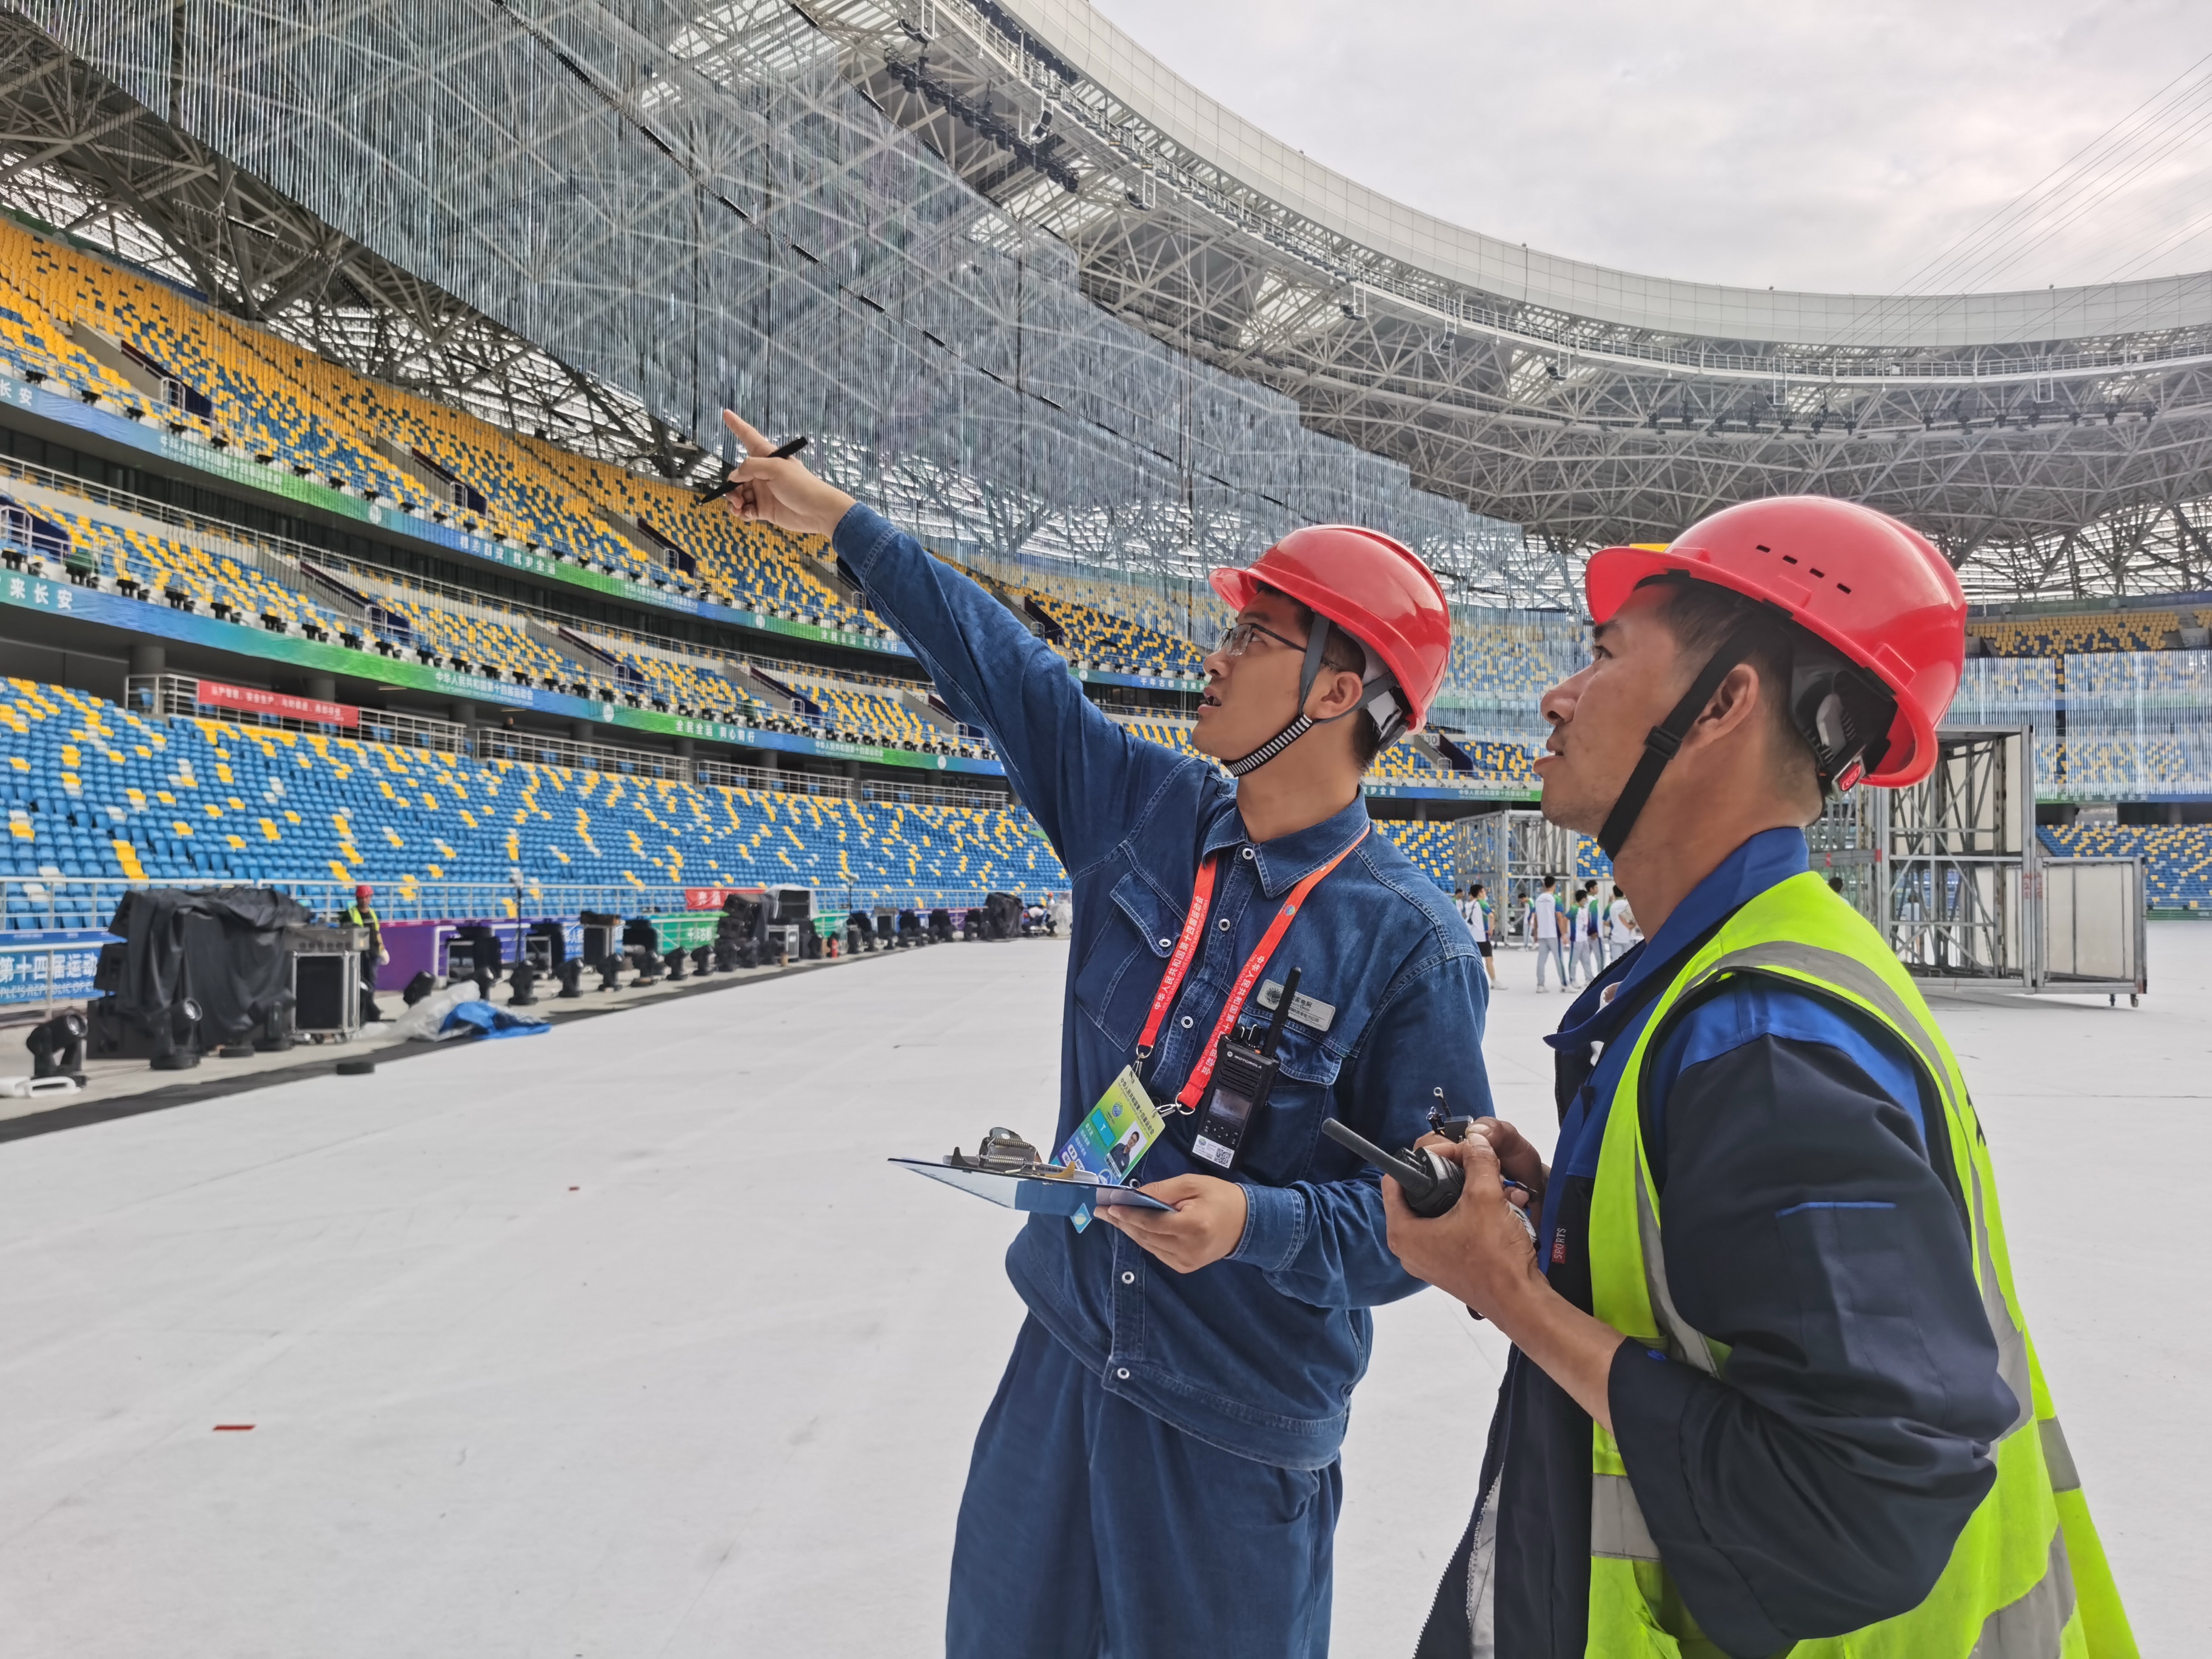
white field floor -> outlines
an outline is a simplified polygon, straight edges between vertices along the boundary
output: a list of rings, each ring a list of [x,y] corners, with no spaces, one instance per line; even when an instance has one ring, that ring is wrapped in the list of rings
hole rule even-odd
[[[969,1446],[1021,1314],[999,1265],[1014,1218],[883,1165],[890,1152],[938,1154],[997,1122],[1049,1132],[1066,945],[1045,942],[931,948],[383,1066],[373,1078],[319,1078],[0,1146],[0,1645],[10,1659],[361,1659],[453,1656],[927,1656],[940,1650],[945,1559]],[[1987,998],[1940,1004],[1996,1146],[2019,1277],[2044,1361],[2145,1651],[2188,1651],[2194,1565],[2212,1510],[2192,1455],[2212,1346],[2203,1315],[2212,1280],[2192,1200],[2212,1159],[2212,927],[2156,924],[2146,1005]],[[1496,1339],[1432,1291],[1380,1311],[1376,1362],[1356,1401],[1338,1559],[1335,1652],[1356,1659],[1407,1656],[1468,1507],[1499,1366]],[[1533,957],[1507,953],[1488,1044],[1500,1108],[1549,1139],[1549,1054],[1534,1041],[1564,1002],[1533,993]]]

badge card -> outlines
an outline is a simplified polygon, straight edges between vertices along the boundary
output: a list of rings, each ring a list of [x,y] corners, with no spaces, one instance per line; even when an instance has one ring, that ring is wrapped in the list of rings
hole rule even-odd
[[[1125,1184],[1164,1125],[1133,1066],[1121,1072],[1077,1128],[1059,1155],[1061,1164],[1073,1164],[1109,1183]]]

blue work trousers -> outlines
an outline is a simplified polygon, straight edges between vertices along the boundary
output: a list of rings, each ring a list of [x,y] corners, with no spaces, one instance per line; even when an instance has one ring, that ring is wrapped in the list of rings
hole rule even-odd
[[[1324,1659],[1330,1628],[1334,1532],[1341,1501],[1341,1467],[1288,1470],[1219,1450],[1113,1395],[1032,1316],[1024,1322],[999,1389],[979,1431],[957,1526],[947,1619],[947,1659]]]

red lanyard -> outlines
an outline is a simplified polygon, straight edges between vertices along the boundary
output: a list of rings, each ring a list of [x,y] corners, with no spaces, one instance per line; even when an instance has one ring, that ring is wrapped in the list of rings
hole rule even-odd
[[[1204,1096],[1216,1063],[1220,1040],[1232,1027],[1261,973],[1313,889],[1364,839],[1367,829],[1354,842],[1297,884],[1238,975],[1224,1007],[1176,1101],[1186,1109],[1194,1109]],[[1189,911],[1138,1042],[1136,1054],[1140,1061],[1150,1057],[1162,1024],[1178,992],[1203,934],[1215,881],[1216,860],[1209,859],[1198,872]]]

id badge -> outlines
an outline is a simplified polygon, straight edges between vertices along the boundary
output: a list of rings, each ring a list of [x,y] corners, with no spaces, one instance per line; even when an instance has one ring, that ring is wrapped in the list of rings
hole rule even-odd
[[[1164,1127],[1164,1121],[1132,1065],[1124,1068],[1075,1130],[1058,1157],[1060,1164],[1076,1166],[1109,1184],[1125,1185]],[[1079,1229],[1090,1218],[1086,1216],[1077,1218]]]

